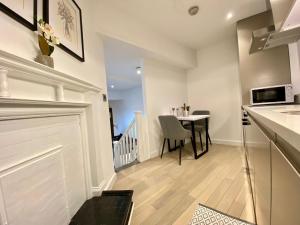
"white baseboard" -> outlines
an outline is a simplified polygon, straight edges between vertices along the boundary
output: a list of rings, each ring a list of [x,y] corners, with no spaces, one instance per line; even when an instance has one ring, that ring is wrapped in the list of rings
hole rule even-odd
[[[158,157],[160,154],[159,152],[155,151],[154,151],[150,153],[150,159]]]
[[[213,139],[212,142],[214,144],[226,145],[233,146],[242,146],[242,141],[240,140],[231,140],[217,139]]]
[[[113,186],[117,178],[116,173],[114,173],[109,180],[101,182],[101,184],[97,187],[92,187],[92,195],[95,196],[100,196],[101,194],[104,190],[108,190],[112,189]]]
[[[106,182],[105,181],[101,182],[101,184],[97,187],[92,187],[92,195],[95,196],[100,196],[102,192],[104,189]]]
[[[213,139],[212,142],[214,144],[224,145],[233,146],[242,146],[242,141],[240,140],[231,140],[217,139]],[[152,151],[150,154],[151,159],[156,157],[160,156],[160,152],[161,150],[157,151]],[[186,142],[187,144],[190,143],[190,140],[187,140]],[[164,155],[167,152],[166,147],[165,150]]]
[[[118,174],[114,173],[107,183],[104,190],[108,190],[112,189],[113,186],[117,179],[117,175]]]

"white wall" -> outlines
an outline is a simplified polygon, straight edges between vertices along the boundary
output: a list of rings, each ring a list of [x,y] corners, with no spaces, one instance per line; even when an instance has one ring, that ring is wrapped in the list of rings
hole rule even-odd
[[[299,41],[296,43],[289,44],[290,63],[291,69],[291,79],[294,89],[294,94],[300,94],[300,41]]]
[[[115,135],[117,135],[121,133],[124,133],[134,118],[135,116],[134,112],[139,111],[143,112],[144,110],[143,97],[143,91],[142,87],[136,87],[127,90],[119,91],[114,91],[110,90],[109,93],[109,104],[113,111],[114,123],[116,125],[115,130]]]
[[[120,90],[108,90],[108,100],[121,100],[122,98],[122,92],[124,91]]]
[[[198,51],[198,67],[189,71],[188,70],[187,83],[188,101],[192,108],[192,110],[211,110],[210,129],[210,133],[211,137],[215,143],[236,144],[240,144],[241,140],[241,121],[240,117],[241,97],[239,82],[238,57],[237,40],[233,39],[230,39],[223,42],[208,46]]]
[[[196,51],[179,44],[160,34],[144,23],[142,23],[134,18],[129,14],[125,13],[113,6],[102,1],[99,1],[95,6],[97,13],[95,19],[97,22],[97,26],[95,27],[100,33],[118,40],[131,44],[147,51],[147,54],[152,56],[160,60],[164,61],[185,67],[190,68],[194,67],[196,64]]]
[[[94,20],[93,16],[94,12],[94,0],[89,1],[78,0],[76,1],[82,9],[84,38],[86,61],[82,63],[57,47],[53,55],[55,63],[55,69],[69,74],[77,78],[90,82],[103,89],[104,94],[106,91],[106,80],[103,56],[103,49],[102,42],[94,30]],[[37,35],[33,32],[19,23],[4,14],[0,11],[0,25],[1,29],[0,42],[0,49],[14,54],[27,59],[32,60],[36,57],[38,50]],[[112,157],[112,151],[109,124],[109,119],[108,104],[102,101],[102,99],[94,99],[95,101],[93,108],[95,115],[95,129],[98,133],[99,145],[94,148],[98,150],[102,156],[101,161],[97,162],[98,166],[102,167],[102,174],[96,174],[95,168],[92,168],[93,182],[93,186],[98,186],[101,182],[109,180],[114,173]],[[38,1],[39,9],[39,16],[42,15],[42,1]]]
[[[143,82],[145,93],[145,112],[147,113],[148,125],[149,146],[150,150],[151,157],[158,155],[161,149],[163,139],[158,119],[158,115],[170,114],[171,108],[176,107],[182,106],[187,100],[186,72],[178,68],[147,59],[145,59],[144,62],[144,84]]]

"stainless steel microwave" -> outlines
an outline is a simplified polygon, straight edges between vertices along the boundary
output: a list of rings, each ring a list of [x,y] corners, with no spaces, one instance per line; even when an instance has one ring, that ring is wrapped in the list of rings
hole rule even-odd
[[[294,101],[293,87],[291,83],[286,85],[281,85],[265,87],[251,89],[250,91],[251,101],[251,105],[257,105],[274,104],[293,103]]]

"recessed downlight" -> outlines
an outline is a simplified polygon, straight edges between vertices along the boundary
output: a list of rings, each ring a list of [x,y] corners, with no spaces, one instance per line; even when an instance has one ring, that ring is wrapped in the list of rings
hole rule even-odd
[[[188,13],[192,16],[194,16],[198,14],[199,10],[199,6],[195,5],[193,6],[192,6],[188,9]]]
[[[113,89],[116,87],[114,85],[110,85],[110,88]]]
[[[140,67],[136,67],[136,73],[139,75],[143,74],[142,73],[142,68]]]
[[[226,16],[226,19],[229,20],[232,18],[233,18],[233,13],[232,12],[228,12]]]
[[[263,48],[264,47],[259,47],[258,50],[262,50]]]
[[[262,42],[267,40],[267,38],[261,38],[260,41],[262,41]]]

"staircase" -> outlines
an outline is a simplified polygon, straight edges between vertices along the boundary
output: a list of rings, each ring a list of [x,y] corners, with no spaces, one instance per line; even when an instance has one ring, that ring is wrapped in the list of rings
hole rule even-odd
[[[129,126],[119,141],[114,141],[113,145],[114,155],[114,159],[115,169],[118,169],[136,161],[137,159],[138,142],[137,138],[137,126],[136,119],[134,119]]]
[[[116,170],[120,170],[121,168],[126,166],[136,161],[142,162],[150,158],[149,144],[148,129],[147,117],[140,112],[135,112],[135,117],[119,141],[115,141],[113,144],[113,152],[115,168]]]

